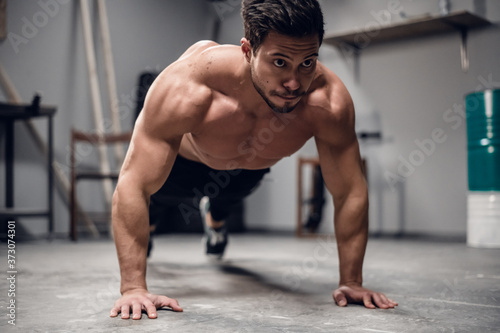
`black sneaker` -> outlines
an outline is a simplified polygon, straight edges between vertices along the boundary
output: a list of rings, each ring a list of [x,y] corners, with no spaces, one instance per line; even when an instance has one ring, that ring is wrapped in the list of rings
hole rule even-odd
[[[215,259],[221,259],[224,253],[226,247],[228,243],[228,235],[227,230],[225,226],[216,229],[209,227],[206,223],[206,215],[209,211],[209,201],[208,197],[203,197],[200,202],[200,212],[202,220],[204,227],[205,234],[202,241],[205,247],[205,252],[208,257]]]

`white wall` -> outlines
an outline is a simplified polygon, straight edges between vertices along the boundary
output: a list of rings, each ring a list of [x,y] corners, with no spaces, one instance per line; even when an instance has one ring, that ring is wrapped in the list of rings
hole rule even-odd
[[[12,35],[0,44],[0,62],[24,101],[29,103],[35,91],[43,92],[42,103],[57,105],[58,109],[54,125],[55,154],[56,160],[63,165],[64,171],[68,174],[69,135],[71,126],[83,130],[91,130],[95,128],[92,118],[91,100],[85,56],[79,1],[61,0],[7,0],[7,31]],[[211,38],[214,17],[207,2],[198,0],[167,1],[147,0],[107,0],[107,5],[118,92],[123,129],[130,129],[134,118],[136,86],[139,74],[146,70],[162,70],[177,58],[189,46],[196,41]],[[44,207],[46,203],[46,176],[43,160],[22,124],[16,124],[15,135],[15,207]],[[55,224],[57,233],[66,233],[68,229],[69,212],[57,193],[55,199]],[[98,28],[96,7],[92,6],[91,13],[93,24],[103,96],[107,94]],[[89,188],[83,185],[81,200],[88,205],[101,205],[103,199],[98,187]],[[35,234],[46,233],[46,219],[21,219],[23,226]],[[0,154],[0,198],[3,207],[4,193],[3,127]],[[46,140],[45,121],[41,120],[36,123],[42,135]],[[103,104],[106,113],[108,104],[104,98]],[[5,96],[0,93],[0,100],[6,100]],[[32,23],[35,29],[28,29]],[[108,112],[104,119],[110,119]]]
[[[469,32],[470,70],[465,74],[460,66],[459,33],[454,33],[370,46],[363,50],[359,58],[359,79],[355,78],[355,61],[327,44],[322,47],[320,59],[343,79],[352,95],[356,106],[358,130],[381,130],[384,137],[382,142],[361,142],[362,155],[368,160],[369,170],[371,231],[397,232],[402,222],[406,232],[458,236],[466,233],[466,204],[467,184],[466,161],[466,133],[465,122],[454,128],[455,122],[446,121],[443,117],[456,106],[464,105],[464,94],[493,83],[500,87],[500,28],[494,26],[484,29]],[[316,152],[313,142],[309,142],[300,152],[278,164],[258,191],[247,202],[247,224],[251,227],[266,228],[276,230],[293,230],[296,219],[296,169],[298,156],[314,156]],[[376,14],[389,9],[390,1],[336,0],[322,2],[328,35],[362,28],[369,24],[377,23]],[[415,142],[432,138],[432,131],[441,128],[445,142],[436,144],[434,149],[412,173],[391,185],[387,178],[388,173],[398,174],[399,156],[407,159],[419,149]],[[220,37],[221,42],[238,43],[243,33],[238,9],[224,12]],[[401,0],[396,6],[410,18],[430,14],[439,15],[438,1]],[[481,1],[451,1],[451,10],[480,11]],[[500,2],[492,0],[485,1],[488,19],[494,22],[500,21]],[[329,205],[323,225],[325,233],[332,230],[333,207]],[[391,15],[389,23],[404,21],[399,15]]]

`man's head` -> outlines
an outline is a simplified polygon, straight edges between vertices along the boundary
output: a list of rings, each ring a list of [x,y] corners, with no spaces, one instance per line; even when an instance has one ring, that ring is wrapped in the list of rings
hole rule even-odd
[[[242,0],[242,14],[244,25],[245,38],[251,43],[254,53],[256,53],[260,46],[271,31],[273,31],[279,34],[291,37],[317,36],[320,46],[322,43],[324,32],[324,26],[323,15],[319,4],[317,0]]]
[[[315,76],[318,53],[324,33],[322,12],[316,0],[243,0],[242,14],[245,26],[245,36],[242,40],[242,50],[250,66],[251,77],[254,87],[264,100],[276,113],[290,113],[299,103],[301,99],[307,92]]]

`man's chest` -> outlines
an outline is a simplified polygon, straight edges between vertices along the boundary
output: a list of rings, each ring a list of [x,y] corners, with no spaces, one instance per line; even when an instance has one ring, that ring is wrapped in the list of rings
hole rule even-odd
[[[273,112],[270,108],[262,112],[255,113],[240,108],[235,104],[222,104],[212,106],[200,127],[199,131],[191,134],[192,141],[199,151],[207,154],[214,158],[226,159],[236,159],[249,162],[260,159],[278,160],[294,153],[313,135],[310,129],[301,119],[300,113],[278,114]]]

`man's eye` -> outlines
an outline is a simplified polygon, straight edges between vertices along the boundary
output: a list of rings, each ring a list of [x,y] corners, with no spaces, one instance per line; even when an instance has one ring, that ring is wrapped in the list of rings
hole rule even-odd
[[[284,67],[285,65],[285,61],[282,59],[278,59],[274,60],[274,65],[277,67]]]
[[[313,65],[313,61],[311,60],[307,60],[303,62],[302,65],[304,67],[308,68],[312,66]]]

